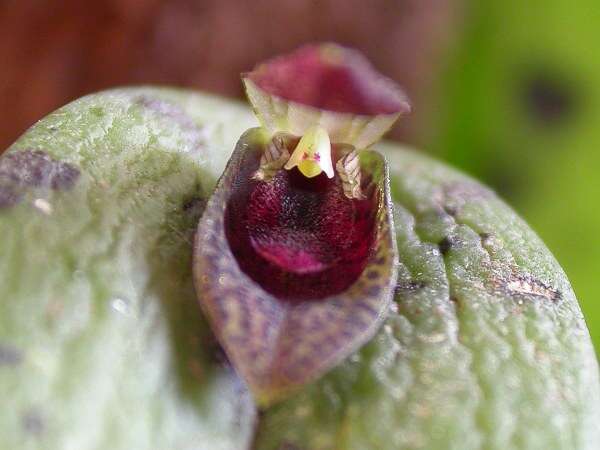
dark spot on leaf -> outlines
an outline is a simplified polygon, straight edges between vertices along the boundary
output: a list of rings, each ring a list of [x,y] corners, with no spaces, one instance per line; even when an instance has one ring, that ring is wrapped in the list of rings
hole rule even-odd
[[[494,235],[490,233],[485,233],[485,232],[479,234],[480,239],[482,247],[487,249],[488,248],[494,243]]]
[[[435,195],[435,200],[440,208],[450,216],[456,218],[463,206],[468,203],[475,201],[485,200],[494,197],[495,194],[489,189],[476,182],[467,180],[445,183]]]
[[[44,434],[46,430],[46,423],[44,418],[40,411],[36,408],[30,408],[22,415],[21,420],[21,425],[23,429],[27,434],[32,435],[38,437]]]
[[[574,85],[552,73],[551,71],[539,71],[528,76],[524,84],[522,96],[525,108],[530,116],[538,123],[546,126],[555,125],[570,117],[573,113],[577,105],[577,97],[574,91]]]
[[[27,150],[7,153],[0,160],[0,208],[14,205],[22,199],[22,190],[27,187],[48,188],[55,190],[66,190],[72,188],[80,175],[80,171],[74,165],[56,160],[42,150]]]
[[[443,186],[444,193],[446,200],[459,200],[466,201],[476,199],[487,199],[493,197],[494,193],[489,189],[474,181],[463,180],[465,181],[461,181],[448,183]]]
[[[426,287],[426,283],[421,281],[412,280],[410,281],[401,281],[396,284],[395,290],[395,294],[398,295],[404,293],[410,292],[414,292],[422,289]]]
[[[509,295],[516,298],[527,299],[527,300],[536,298],[556,302],[562,298],[561,292],[529,274],[515,273],[505,279],[497,279],[493,281],[496,287],[504,291]]]
[[[486,233],[484,232],[479,234],[480,238],[483,241],[481,242],[489,240],[492,236],[490,233]]]
[[[0,344],[0,367],[5,366],[15,366],[21,363],[23,359],[23,353],[15,347],[11,345],[5,344]]]
[[[456,216],[458,212],[457,208],[453,206],[445,205],[444,208],[444,210],[449,216],[454,217]]]
[[[449,237],[447,236],[440,241],[438,245],[440,252],[442,255],[446,255],[450,250],[452,247],[452,243]]]
[[[51,180],[50,188],[57,190],[68,190],[74,186],[80,174],[79,170],[72,165],[67,163],[58,163],[55,167],[55,171]]]
[[[442,207],[439,205],[432,210],[432,213],[436,219],[443,221],[446,221],[452,218],[452,214],[449,213],[446,209],[447,208]]]

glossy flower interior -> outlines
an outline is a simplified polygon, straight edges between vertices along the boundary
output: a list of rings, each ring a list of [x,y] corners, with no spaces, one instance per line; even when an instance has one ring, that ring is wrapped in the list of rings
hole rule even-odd
[[[259,162],[257,158],[243,166],[226,208],[225,217],[225,231],[232,252],[240,268],[266,291],[280,298],[291,301],[317,300],[343,291],[355,281],[364,269],[373,248],[376,231],[376,216],[379,204],[380,189],[365,176],[363,189],[367,198],[359,200],[345,197],[339,176],[328,178],[324,172],[314,178],[307,178],[296,169],[278,171],[274,178],[268,182],[253,180],[251,174],[257,169]]]

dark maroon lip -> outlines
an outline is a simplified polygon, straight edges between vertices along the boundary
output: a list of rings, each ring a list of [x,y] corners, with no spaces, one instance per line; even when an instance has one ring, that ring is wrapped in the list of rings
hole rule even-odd
[[[383,155],[365,148],[377,141],[409,105],[401,91],[389,80],[380,76],[360,53],[332,44],[305,46],[291,54],[268,61],[244,77],[247,94],[264,128],[249,129],[240,139],[199,221],[194,249],[194,281],[200,302],[213,330],[236,369],[246,381],[260,405],[267,406],[325,373],[370,339],[384,319],[393,298],[398,256],[394,233],[388,169]],[[321,163],[314,165],[315,154],[322,155]]]
[[[260,65],[254,70],[244,75],[267,93],[285,100],[333,112],[370,116],[408,113],[411,107],[404,93],[390,80],[380,75],[367,60],[359,52],[334,44],[305,45],[290,54],[274,58]]]
[[[379,189],[369,185],[367,177],[364,189],[368,194],[365,200],[350,199],[345,196],[339,177],[329,179],[324,173],[314,178],[306,178],[295,168],[289,171],[281,170],[269,182],[252,180],[252,174],[258,168],[259,160],[248,155],[226,208],[225,217],[226,234],[231,250],[241,269],[269,293],[287,301],[317,300],[342,292],[356,280],[365,267],[372,250],[376,229],[375,224],[378,207]]]
[[[332,180],[322,174],[308,180],[296,170],[281,169],[266,181],[255,177],[262,156],[272,143],[266,142],[263,129],[251,129],[242,136],[200,219],[194,249],[194,281],[200,303],[215,333],[237,371],[243,376],[260,404],[264,406],[280,400],[297,388],[317,378],[370,339],[383,320],[391,302],[396,278],[397,250],[394,238],[387,170],[384,158],[373,150],[360,153],[362,194],[360,199],[346,196],[338,174]],[[334,146],[334,160],[351,154],[346,146]],[[285,148],[295,145],[296,139],[283,139]]]

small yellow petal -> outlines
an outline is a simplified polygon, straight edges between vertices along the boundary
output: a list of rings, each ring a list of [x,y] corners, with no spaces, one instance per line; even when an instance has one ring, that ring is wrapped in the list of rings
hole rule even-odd
[[[301,173],[309,178],[317,176],[324,171],[330,179],[334,174],[331,158],[331,143],[327,131],[323,128],[319,126],[314,126],[307,131],[302,137],[289,160],[285,166],[288,170],[294,167],[298,167]]]
[[[310,178],[317,176],[323,171],[319,164],[314,161],[310,160],[303,160],[298,165],[298,169],[305,177]]]

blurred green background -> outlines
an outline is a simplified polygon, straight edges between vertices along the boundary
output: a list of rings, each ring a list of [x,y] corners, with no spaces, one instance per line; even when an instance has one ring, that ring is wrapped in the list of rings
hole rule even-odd
[[[440,98],[435,101],[442,107],[433,121],[438,127],[436,134],[425,147],[491,185],[523,216],[542,237],[567,272],[582,306],[597,350],[600,351],[600,144],[600,3],[596,0],[554,0],[536,1],[504,0],[471,3],[461,35],[448,59],[448,66],[440,80]]]
[[[239,73],[270,56],[290,50],[306,42],[330,40],[358,48],[370,58],[376,67],[405,87],[414,105],[413,113],[392,130],[391,136],[442,157],[491,185],[530,222],[562,263],[580,300],[596,346],[600,351],[600,213],[596,207],[600,190],[600,52],[600,3],[596,0],[370,0],[256,0],[252,1],[204,0],[8,0],[0,1],[0,62],[0,151],[14,141],[27,127],[51,111],[86,93],[125,84],[162,84],[190,87],[242,98]]]

